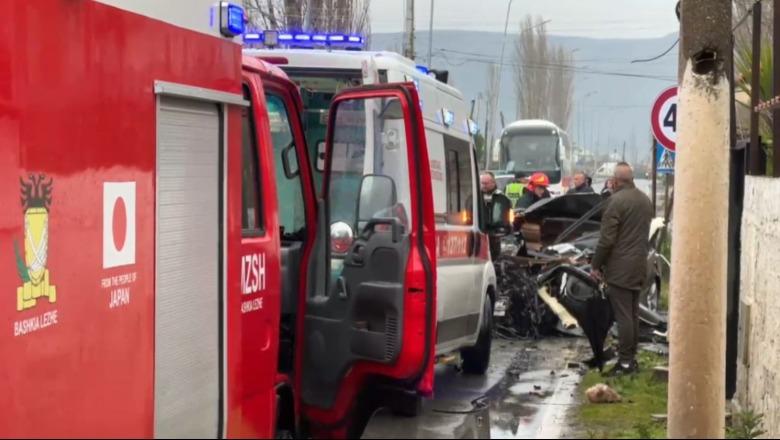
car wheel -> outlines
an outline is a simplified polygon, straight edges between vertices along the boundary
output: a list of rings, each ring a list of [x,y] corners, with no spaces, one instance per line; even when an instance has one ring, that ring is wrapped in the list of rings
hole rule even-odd
[[[661,279],[656,279],[654,283],[650,286],[642,302],[645,307],[649,310],[657,313],[659,309],[660,305],[661,285]]]
[[[483,324],[475,346],[461,350],[462,366],[463,372],[467,374],[480,375],[484,375],[487,371],[490,360],[493,332],[494,325],[493,320],[493,303],[489,296],[486,298],[483,312]]]

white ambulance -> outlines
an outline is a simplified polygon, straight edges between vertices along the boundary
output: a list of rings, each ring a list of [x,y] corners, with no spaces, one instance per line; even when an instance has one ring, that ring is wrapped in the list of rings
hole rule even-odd
[[[496,283],[496,276],[489,254],[489,244],[486,232],[488,219],[482,208],[477,160],[471,134],[473,123],[469,120],[467,105],[461,93],[410,60],[395,53],[340,50],[293,49],[245,49],[243,54],[257,57],[279,65],[300,88],[303,101],[306,138],[316,174],[323,171],[323,148],[326,138],[328,110],[332,99],[339,91],[364,85],[411,82],[415,84],[421,100],[430,166],[437,237],[437,295],[438,329],[436,355],[442,355],[460,350],[466,373],[484,374],[489,363]],[[392,159],[393,139],[371,143],[383,147],[366,148],[366,152],[339,151],[336,144],[332,165],[348,167],[349,157],[355,154],[371,155],[370,166],[382,166],[384,174],[397,174],[402,177],[409,172],[403,162]],[[360,182],[340,179],[341,191],[353,191],[357,201]],[[354,203],[339,207],[330,207],[331,214],[345,213],[345,221],[355,209]],[[353,225],[348,228],[342,226],[341,234],[351,238]],[[335,155],[343,155],[345,161],[340,161]],[[331,180],[331,193],[335,183]]]

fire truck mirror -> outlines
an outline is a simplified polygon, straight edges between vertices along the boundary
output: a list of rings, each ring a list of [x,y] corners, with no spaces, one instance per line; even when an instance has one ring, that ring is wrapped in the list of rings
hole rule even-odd
[[[342,256],[346,254],[352,245],[354,237],[354,233],[351,226],[344,222],[339,221],[334,223],[330,226],[331,242],[331,248],[333,255]]]
[[[360,194],[358,204],[358,222],[364,222],[377,217],[393,217],[392,208],[396,205],[397,201],[396,186],[394,181],[391,177],[384,175],[365,175],[362,180],[360,188]]]
[[[290,143],[282,152],[282,161],[285,175],[288,179],[292,179],[298,176],[300,170],[299,169],[296,154],[295,146],[294,142],[290,142]]]

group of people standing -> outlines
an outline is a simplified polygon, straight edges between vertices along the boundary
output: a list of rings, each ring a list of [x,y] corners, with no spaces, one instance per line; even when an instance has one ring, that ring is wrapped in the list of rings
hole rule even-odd
[[[622,162],[616,166],[613,176],[605,182],[601,195],[609,200],[602,216],[600,238],[591,264],[593,277],[606,285],[606,292],[612,306],[618,326],[618,343],[619,359],[608,375],[634,374],[638,369],[636,358],[638,345],[639,323],[639,306],[640,294],[647,280],[646,273],[647,256],[649,251],[649,238],[650,224],[654,215],[652,203],[646,194],[635,187],[633,170],[628,163]],[[491,172],[483,172],[480,181],[485,204],[490,208],[497,197],[509,197],[517,210],[524,210],[542,199],[552,197],[549,191],[550,179],[543,173],[535,173],[525,180],[521,175],[507,185],[505,195],[497,188],[495,177]],[[591,178],[585,172],[577,172],[573,179],[574,185],[566,194],[594,194]],[[496,255],[496,244],[491,242],[491,254]]]

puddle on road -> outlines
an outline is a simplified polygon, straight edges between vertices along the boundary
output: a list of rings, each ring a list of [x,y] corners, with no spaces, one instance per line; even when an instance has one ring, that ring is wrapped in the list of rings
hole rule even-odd
[[[552,375],[550,371],[535,371],[521,374],[518,378],[507,377],[490,395],[490,438],[499,439],[546,438],[558,438],[564,426],[567,411],[575,402],[574,396],[580,375],[577,371],[565,370]]]
[[[576,370],[558,369],[553,375],[548,367],[565,367],[570,360],[581,358],[587,347],[581,340],[549,339],[542,342],[519,342],[498,347],[494,361],[487,376],[470,376],[459,373],[454,368],[441,366],[436,369],[436,398],[425,402],[422,415],[412,418],[394,417],[388,409],[380,410],[368,426],[362,438],[447,438],[466,439],[489,438],[510,439],[533,438],[560,438],[567,430],[567,412],[576,402],[576,391],[581,374]]]

